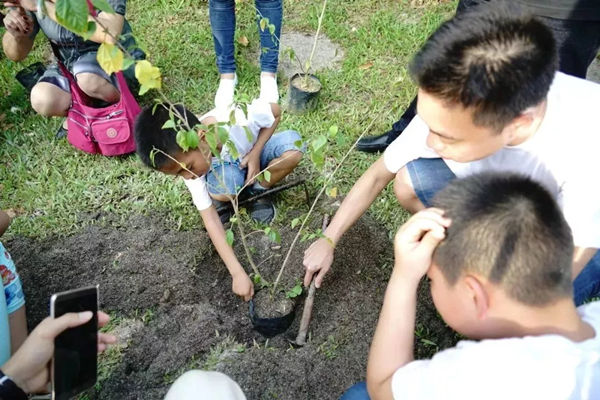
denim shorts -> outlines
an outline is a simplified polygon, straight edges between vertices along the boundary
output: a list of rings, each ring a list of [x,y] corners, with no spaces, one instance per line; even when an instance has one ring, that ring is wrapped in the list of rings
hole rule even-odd
[[[436,193],[447,185],[455,176],[453,172],[449,169],[444,161],[440,158],[427,159],[425,158],[420,158],[407,164],[407,168],[410,176],[415,193],[424,205],[429,208],[432,204],[432,200]],[[600,250],[594,256],[586,265],[582,271],[576,278],[573,284],[575,305],[579,306],[592,298],[600,296]]]
[[[427,207],[431,207],[432,200],[436,193],[442,189],[451,181],[456,178],[455,174],[450,170],[444,161],[440,158],[419,158],[407,164],[407,169],[409,173],[413,188],[420,201]]]
[[[210,171],[206,175],[208,190],[211,194],[236,194],[240,188],[244,186],[246,178],[247,169],[240,167],[241,160],[220,160],[213,157]],[[261,171],[273,160],[279,157],[284,153],[291,150],[304,151],[304,149],[296,146],[296,142],[301,140],[300,134],[293,130],[286,130],[275,134],[267,141],[261,153],[260,162]]]
[[[25,299],[20,278],[16,270],[15,265],[8,252],[0,242],[0,274],[2,281],[7,307],[8,314],[12,313],[21,307],[25,304]]]

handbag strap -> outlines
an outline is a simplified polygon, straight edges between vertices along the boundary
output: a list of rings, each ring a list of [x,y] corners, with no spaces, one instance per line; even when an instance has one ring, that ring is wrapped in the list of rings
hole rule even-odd
[[[58,64],[59,68],[64,76],[68,79],[71,93],[72,99],[80,104],[85,104],[84,99],[88,97],[82,92],[77,83],[74,77],[71,73],[62,62],[58,48],[56,44],[51,41],[50,40],[50,44]]]

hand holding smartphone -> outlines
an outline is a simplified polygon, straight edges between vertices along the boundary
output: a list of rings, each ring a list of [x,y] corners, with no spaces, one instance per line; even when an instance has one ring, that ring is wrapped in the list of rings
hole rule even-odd
[[[73,312],[92,311],[93,315],[92,319],[84,324],[73,328],[69,328],[56,337],[54,342],[55,346],[52,364],[52,400],[66,400],[91,387],[95,384],[97,376],[98,324],[98,286],[93,286],[54,294],[51,298],[50,305],[51,317],[57,318],[67,313]]]

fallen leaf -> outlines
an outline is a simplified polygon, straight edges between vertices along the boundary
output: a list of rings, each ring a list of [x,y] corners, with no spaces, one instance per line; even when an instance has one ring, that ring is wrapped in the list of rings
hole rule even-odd
[[[25,213],[25,209],[21,207],[17,207],[15,208],[11,208],[4,211],[9,215],[9,216],[12,220],[13,219],[16,217]]]
[[[366,70],[371,68],[374,65],[373,62],[369,61],[369,62],[363,64],[358,67],[358,69],[362,70]]]
[[[238,38],[238,43],[245,47],[247,47],[249,45],[249,41],[247,37],[246,36],[242,36]]]

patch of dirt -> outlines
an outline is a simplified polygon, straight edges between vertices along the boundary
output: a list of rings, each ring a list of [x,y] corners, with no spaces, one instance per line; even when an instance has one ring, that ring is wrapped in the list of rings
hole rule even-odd
[[[128,342],[110,375],[88,394],[91,399],[162,399],[173,379],[189,368],[213,368],[228,374],[241,385],[248,399],[337,399],[346,388],[365,377],[367,355],[390,271],[392,251],[391,243],[382,227],[366,217],[361,219],[347,234],[337,248],[334,264],[322,288],[317,290],[307,345],[293,350],[283,334],[267,341],[252,329],[248,316],[248,305],[231,293],[231,279],[204,231],[180,232],[167,229],[163,218],[134,216],[123,226],[90,226],[70,237],[39,240],[17,237],[6,243],[20,272],[26,295],[29,326],[33,327],[48,314],[48,300],[52,293],[96,283],[100,284],[102,308],[123,318],[139,321],[124,332],[119,324],[116,332]],[[416,354],[430,356],[433,342],[439,349],[454,344],[455,337],[439,318],[427,296],[421,296],[417,323],[428,328],[427,343],[416,338]],[[281,245],[274,244],[261,234],[252,234],[251,241],[262,276],[273,281],[294,232],[283,229]],[[290,289],[303,276],[302,259],[304,250],[310,243],[300,243],[282,279],[282,288]],[[295,321],[289,331],[290,338],[297,332],[302,306],[300,302]],[[239,258],[244,264],[241,249],[236,247]],[[314,221],[313,228],[320,227],[320,221]]]

